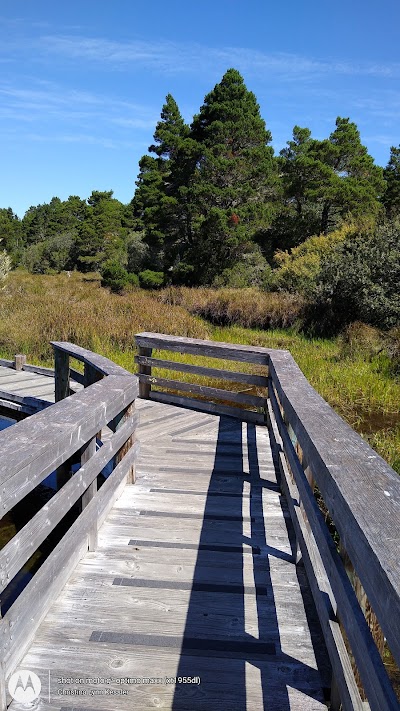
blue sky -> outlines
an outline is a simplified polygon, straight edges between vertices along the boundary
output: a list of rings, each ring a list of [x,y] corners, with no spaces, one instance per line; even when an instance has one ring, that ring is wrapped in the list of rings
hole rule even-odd
[[[205,0],[201,2],[116,0],[112,3],[101,0],[2,0],[0,7],[0,131],[1,150],[0,207],[12,207],[21,217],[29,206],[49,201],[54,194],[65,200],[72,193],[87,199],[92,190],[114,190],[115,197],[127,203],[133,195],[139,160],[150,143],[167,92],[173,94],[186,120],[190,121],[208,93],[230,66],[238,69],[259,101],[262,115],[272,133],[274,150],[279,151],[290,138],[294,124],[309,127],[316,138],[328,137],[338,115],[348,117],[359,126],[362,140],[378,164],[387,165],[390,146],[400,144],[400,65],[398,34],[400,11],[398,0],[302,0]]]

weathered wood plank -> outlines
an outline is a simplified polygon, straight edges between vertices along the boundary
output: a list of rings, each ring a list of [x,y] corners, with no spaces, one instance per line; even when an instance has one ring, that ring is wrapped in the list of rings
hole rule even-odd
[[[96,452],[74,475],[46,504],[4,547],[0,553],[0,563],[1,579],[0,592],[2,592],[8,583],[12,579],[50,533],[66,514],[74,503],[80,498],[111,459],[134,432],[139,418],[135,415],[125,422],[123,427]]]
[[[144,399],[148,399],[151,388],[151,384],[139,379],[139,396]],[[138,351],[140,357],[145,357],[151,360],[152,350],[151,348],[147,348],[139,347]],[[145,364],[139,364],[139,374],[147,375],[151,375],[151,365]]]
[[[139,381],[144,383],[157,385],[161,387],[200,395],[211,398],[229,401],[242,405],[248,405],[258,407],[265,407],[266,399],[262,397],[254,395],[249,395],[244,393],[225,390],[192,383],[180,382],[180,381],[151,376],[152,375],[139,374]]]
[[[396,710],[398,703],[380,656],[343,564],[328,530],[295,452],[286,427],[281,417],[273,388],[270,388],[271,402],[285,454],[299,492],[300,498],[318,546],[322,561],[331,585],[338,616],[345,629],[371,708],[380,711],[384,709]]]
[[[58,349],[54,352],[55,366],[55,400],[58,402],[68,397],[70,393],[69,386],[69,354]]]
[[[311,469],[326,505],[332,516],[344,547],[347,552],[381,626],[396,661],[400,666],[400,560],[398,553],[400,542],[400,511],[398,505],[400,498],[400,478],[380,456],[332,410],[326,402],[313,389],[289,354],[276,353],[271,355],[270,370],[273,383],[288,420],[297,438],[307,465]]]
[[[268,387],[268,377],[223,369],[219,369],[194,365],[148,357],[140,355],[135,357],[135,362],[141,365],[160,368],[199,375],[212,378],[216,378],[263,387]],[[140,373],[145,372],[140,369]]]
[[[121,493],[121,488],[124,484],[127,473],[138,452],[138,446],[136,443],[127,454],[68,531],[0,622],[0,642],[3,651],[6,675],[12,672],[30,644],[38,627],[48,610],[52,601],[61,591],[73,570],[87,548],[87,535],[94,522],[113,506],[116,493]]]
[[[0,398],[30,408],[36,412],[43,410],[47,408],[51,405],[51,402],[38,398],[31,396],[18,395],[17,393],[14,393],[3,390],[0,390]]]
[[[273,446],[277,452],[283,490],[287,500],[298,543],[300,547],[308,579],[312,592],[331,662],[335,680],[337,682],[344,711],[363,711],[363,706],[344,641],[331,602],[334,598],[328,578],[313,534],[308,530],[299,506],[299,496],[297,488],[292,482],[283,452],[282,442],[270,400],[268,405]]]
[[[105,357],[80,347],[68,342],[60,342],[52,341],[51,344],[56,352],[63,353],[72,357],[82,362],[87,363],[104,375],[114,375],[119,376],[126,375],[130,376],[133,374],[114,363]]]
[[[135,336],[136,343],[140,347],[179,352],[237,361],[256,363],[267,365],[270,354],[274,352],[270,349],[247,345],[229,344],[221,342],[180,337],[170,336],[162,334],[143,332]]]
[[[24,366],[26,363],[26,355],[22,354],[16,354],[14,357],[14,370],[19,371],[23,370]]]
[[[152,390],[150,394],[150,399],[156,402],[167,403],[175,405],[179,405],[189,409],[194,409],[203,412],[230,416],[240,420],[251,422],[257,424],[263,424],[265,418],[262,414],[241,409],[194,399],[183,396],[179,396],[172,394]]]
[[[52,406],[50,410],[38,413],[30,418],[0,433],[0,482],[3,488],[0,497],[3,515],[48,475],[80,448],[123,409],[133,402],[138,392],[138,385],[136,376],[125,377],[112,376]]]

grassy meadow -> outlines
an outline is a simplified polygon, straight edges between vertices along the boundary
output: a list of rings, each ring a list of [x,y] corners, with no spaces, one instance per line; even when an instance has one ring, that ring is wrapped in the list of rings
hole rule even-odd
[[[113,294],[101,287],[98,276],[75,273],[43,276],[17,271],[10,274],[0,294],[0,356],[10,358],[17,352],[26,354],[29,362],[52,365],[51,339],[70,341],[103,354],[130,370],[134,370],[134,333],[145,331],[255,345],[289,350],[312,385],[348,423],[369,440],[372,446],[400,473],[400,380],[391,372],[388,355],[375,345],[376,336],[367,327],[351,337],[340,337],[333,339],[311,339],[296,330],[296,322],[304,305],[297,296],[261,293],[255,289],[237,290],[186,289],[169,288],[156,293],[135,289],[122,295]],[[235,363],[218,361],[218,366],[235,369]],[[171,372],[156,371],[159,376],[172,377]],[[203,358],[204,364],[215,365],[216,360]],[[188,362],[195,362],[191,356],[178,357]],[[167,353],[166,357],[171,360],[175,354]]]

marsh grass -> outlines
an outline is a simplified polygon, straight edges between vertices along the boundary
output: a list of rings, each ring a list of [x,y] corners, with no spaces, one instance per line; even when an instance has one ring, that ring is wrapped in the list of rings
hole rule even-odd
[[[10,274],[6,285],[0,292],[0,351],[2,356],[10,358],[17,352],[26,353],[29,362],[52,364],[51,340],[71,341],[102,354],[129,370],[134,371],[135,333],[146,331],[289,350],[312,385],[347,422],[370,441],[371,445],[400,473],[400,380],[391,372],[387,356],[377,346],[374,334],[363,330],[364,344],[358,342],[355,328],[347,339],[309,339],[294,328],[271,328],[264,330],[235,325],[212,325],[193,313],[195,304],[218,294],[214,289],[171,289],[153,293],[137,289],[122,295],[113,294],[100,287],[99,276],[74,273],[52,276],[32,275],[17,271]],[[228,300],[228,292],[233,292],[230,318],[234,319],[234,307],[240,322],[243,315],[275,304],[276,312],[285,308],[285,296],[278,309],[277,303],[261,292],[247,290],[222,290],[223,298]],[[165,352],[154,352],[155,357],[213,367],[262,374],[262,368],[243,363]],[[153,373],[160,377],[210,385],[214,387],[250,392],[246,385],[216,379],[206,380],[202,377],[156,368]],[[262,395],[262,389],[257,388],[250,391]]]

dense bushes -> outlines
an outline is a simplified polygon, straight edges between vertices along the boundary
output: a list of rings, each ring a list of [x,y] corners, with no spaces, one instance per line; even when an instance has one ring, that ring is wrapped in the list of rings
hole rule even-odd
[[[125,290],[129,289],[129,287],[139,287],[139,279],[137,275],[132,273],[128,273],[126,269],[118,262],[113,260],[111,260],[105,263],[101,271],[101,286],[110,288],[111,291],[115,293],[120,293]]]
[[[316,332],[337,333],[346,325],[354,321],[360,321],[386,330],[400,324],[400,223],[385,224],[369,233],[361,231],[354,235],[352,234],[328,256],[323,259],[312,295],[308,318],[308,322]]]
[[[103,266],[101,270],[101,286],[110,288],[113,293],[121,293],[134,287],[141,287],[145,289],[159,289],[163,284],[164,280],[164,276],[162,272],[155,272],[151,270],[146,270],[137,274],[128,272],[117,260],[108,260]]]
[[[153,271],[149,269],[139,272],[139,278],[140,286],[145,289],[157,289],[163,286],[164,280],[164,276],[163,272]]]
[[[272,272],[269,285],[271,289],[287,291],[291,293],[300,293],[307,296],[313,289],[321,268],[321,262],[332,254],[336,247],[344,241],[346,237],[355,232],[356,228],[351,225],[343,225],[341,228],[327,235],[317,235],[310,237],[298,246],[289,251],[283,251],[279,250],[275,253],[274,258],[277,268]]]

